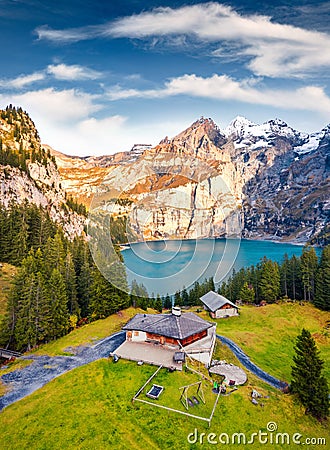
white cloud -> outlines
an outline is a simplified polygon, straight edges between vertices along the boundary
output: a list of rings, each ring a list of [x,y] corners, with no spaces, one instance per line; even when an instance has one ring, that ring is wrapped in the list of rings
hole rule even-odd
[[[45,76],[46,75],[42,72],[36,72],[31,74],[25,75],[21,75],[13,79],[9,80],[0,80],[0,86],[4,87],[8,89],[19,89],[23,88],[28,85],[29,85],[38,81],[44,80]]]
[[[204,43],[215,43],[219,45],[218,49],[213,52],[214,57],[231,56],[231,47],[235,47],[235,54],[241,53],[248,59],[247,67],[257,75],[273,77],[301,76],[312,71],[316,71],[330,66],[330,34],[305,29],[289,25],[274,23],[270,17],[255,14],[243,16],[230,7],[214,2],[180,7],[176,9],[168,7],[155,9],[151,11],[125,17],[106,24],[81,28],[62,30],[53,30],[47,27],[37,28],[38,39],[45,39],[55,42],[71,42],[99,37],[105,37],[116,38],[120,37],[137,38],[172,38],[179,35],[185,35]]]
[[[62,64],[53,65],[49,65],[46,70],[46,72],[54,77],[55,79],[60,80],[76,81],[81,80],[94,80],[99,78],[103,75],[101,73],[86,67],[78,65],[67,65],[62,63]]]
[[[35,123],[43,141],[58,150],[68,154],[84,155],[109,154],[130,149],[134,144],[139,143],[157,144],[166,135],[173,136],[186,127],[193,116],[189,113],[182,115],[178,121],[170,117],[164,120],[163,115],[151,114],[143,120],[116,114],[100,118],[95,117],[95,113],[102,109],[99,97],[72,89],[60,91],[52,88],[12,95],[8,94],[0,94],[1,108],[10,103],[17,105],[28,111]],[[257,90],[253,84],[247,81],[239,82],[224,76],[215,75],[208,78],[204,78],[193,75],[185,75],[166,82],[163,88],[145,91],[133,90],[121,90],[117,87],[115,95],[119,98],[145,97],[158,99],[163,97],[179,95],[185,95],[224,100],[234,100],[254,105],[271,105],[282,108],[305,109],[330,113],[330,100],[321,88],[311,86],[293,91]],[[242,103],[238,108],[242,110]],[[201,113],[197,111],[196,116]]]
[[[117,85],[107,93],[107,98],[111,101],[132,98],[161,98],[179,95],[187,95],[193,97],[197,97],[221,100],[232,100],[257,105],[266,105],[286,109],[316,111],[328,115],[330,112],[330,99],[321,87],[315,86],[309,86],[293,90],[275,89],[266,89],[258,86],[257,79],[237,81],[226,75],[214,75],[210,77],[200,77],[194,74],[189,75],[187,74],[167,81],[163,88],[150,90],[122,89]]]
[[[159,119],[159,123],[152,123],[147,120],[142,124],[135,121],[129,122],[127,117],[118,114],[100,118],[94,117],[94,113],[102,108],[98,102],[99,98],[91,95],[74,90],[64,90],[60,91],[50,88],[41,90],[12,95],[8,94],[0,94],[0,108],[4,108],[9,103],[20,106],[28,112],[35,123],[43,142],[64,153],[79,155],[95,155],[110,154],[121,151],[129,150],[134,144],[142,142],[156,144],[168,133],[175,134],[182,130],[186,124]]]
[[[37,27],[35,31],[37,35],[39,40],[43,39],[51,41],[55,43],[68,43],[91,39],[98,37],[103,34],[102,33],[103,26],[89,26],[81,28],[77,28],[64,30],[54,30],[46,25],[44,26]]]
[[[136,123],[136,121],[131,121],[126,117],[118,115],[114,115],[99,119],[92,117],[79,121],[70,128],[61,128],[60,132],[52,126],[44,140],[48,143],[58,150],[68,154],[85,155],[99,155],[112,154],[117,152],[130,150],[134,144],[142,143],[155,145],[166,135],[175,135],[183,130],[188,124],[183,120],[174,122],[164,120],[160,118],[155,121],[146,120],[142,123]]]
[[[80,65],[68,65],[61,63],[62,64],[49,65],[46,69],[29,74],[23,74],[13,79],[0,79],[0,87],[7,89],[15,89],[19,90],[29,85],[46,79],[50,77],[54,78],[58,80],[71,81],[94,80],[102,77],[102,73]]]
[[[52,122],[57,123],[65,123],[74,120],[79,120],[98,110],[102,107],[94,102],[97,97],[74,89],[66,90],[57,90],[53,88],[41,89],[43,90],[30,91],[13,95],[5,94],[0,95],[1,104],[5,105],[10,103],[18,105],[27,110],[35,121],[46,125]]]

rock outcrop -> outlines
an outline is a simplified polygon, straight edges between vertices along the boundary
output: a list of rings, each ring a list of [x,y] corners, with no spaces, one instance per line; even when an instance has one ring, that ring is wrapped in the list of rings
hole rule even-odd
[[[0,203],[7,208],[13,203],[20,204],[24,202],[32,203],[47,209],[51,218],[63,227],[64,232],[71,238],[82,233],[84,228],[85,218],[71,209],[67,203],[66,194],[61,185],[61,177],[58,171],[55,160],[48,149],[42,149],[39,136],[34,124],[27,114],[20,109],[10,107],[0,113]]]
[[[12,200],[20,202],[25,199],[50,209],[53,219],[63,223],[69,233],[76,233],[84,226],[81,217],[61,206],[65,201],[65,193],[78,199],[91,208],[106,211],[115,217],[123,217],[137,239],[165,239],[207,237],[212,236],[219,237],[238,234],[248,238],[303,242],[317,239],[329,225],[329,214],[330,126],[310,135],[295,130],[279,119],[271,120],[260,125],[239,116],[223,131],[211,119],[201,118],[171,140],[167,137],[154,147],[147,145],[135,145],[131,151],[100,157],[91,156],[83,158],[66,156],[45,145],[41,148],[38,134],[32,121],[23,114],[24,128],[19,123],[21,119],[9,123],[5,116],[0,122],[0,132],[2,151],[12,147],[17,153],[25,149],[28,154],[24,171],[18,166],[3,165],[0,176],[2,202],[7,204]],[[43,152],[44,158],[31,158],[33,148]]]

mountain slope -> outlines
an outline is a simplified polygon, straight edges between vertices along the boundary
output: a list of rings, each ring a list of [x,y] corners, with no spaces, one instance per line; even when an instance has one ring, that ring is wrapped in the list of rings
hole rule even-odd
[[[100,188],[101,192],[94,197],[94,205],[98,203],[98,197],[105,203],[108,197],[114,201],[115,196],[128,197],[132,202],[124,207],[116,205],[112,207],[113,214],[126,214],[130,219],[131,226],[140,238],[156,239],[161,238],[185,238],[215,236],[219,237],[228,234],[230,221],[236,231],[241,222],[243,237],[262,238],[305,242],[320,235],[329,222],[329,127],[311,136],[295,130],[279,119],[269,121],[259,126],[239,116],[222,132],[212,120],[201,118],[172,139],[166,138],[153,148],[147,150],[133,162],[125,163],[110,170]]]
[[[71,237],[81,234],[84,227],[85,218],[72,210],[68,204],[66,194],[61,185],[61,178],[57,168],[55,158],[51,155],[49,150],[42,147],[38,133],[33,122],[26,112],[11,106],[0,112],[0,203],[7,208],[13,203],[29,202],[47,209],[51,218],[56,222],[62,225],[66,234]]]
[[[111,212],[113,216],[128,220],[130,228],[137,239],[182,238],[206,237],[211,236],[221,237],[241,231],[244,237],[306,242],[325,233],[329,223],[329,194],[330,126],[311,135],[295,130],[280,119],[271,120],[259,125],[239,116],[223,131],[210,119],[202,117],[185,130],[171,139],[167,137],[154,147],[137,145],[130,151],[102,157],[71,157],[56,151],[45,145],[41,147],[33,122],[27,135],[22,132],[17,140],[19,122],[2,118],[0,124],[0,134],[2,138],[2,148],[13,148],[18,154],[23,149],[30,151],[25,168],[16,163],[16,168],[6,168],[1,171],[3,201],[8,204],[11,199],[20,202],[25,198],[50,209],[55,220],[62,221],[70,232],[77,232],[82,221],[67,210],[64,214],[61,205],[65,200],[64,191],[90,206],[91,210],[97,207]],[[32,158],[33,145],[40,152],[40,156]],[[28,118],[23,115],[23,121],[28,123]]]

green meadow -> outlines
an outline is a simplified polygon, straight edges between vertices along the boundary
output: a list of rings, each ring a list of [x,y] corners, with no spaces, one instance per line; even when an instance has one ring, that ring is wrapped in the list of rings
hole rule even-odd
[[[278,433],[288,433],[291,444],[261,444],[257,442],[247,444],[245,448],[268,449],[300,448],[291,442],[293,434],[300,433],[302,443],[307,438],[324,438],[330,443],[329,426],[305,415],[304,410],[294,397],[276,390],[248,372],[248,382],[229,395],[220,397],[210,428],[205,422],[146,404],[132,401],[133,396],[155,371],[157,367],[121,360],[115,364],[111,360],[103,359],[67,373],[51,382],[28,397],[6,408],[1,414],[0,426],[1,448],[5,450],[24,449],[42,450],[67,449],[146,449],[195,449],[224,447],[223,444],[212,445],[207,442],[207,437],[213,441],[221,436],[233,440],[233,433],[244,433],[247,440],[251,438],[251,433],[266,432],[269,440],[276,438],[275,434],[267,430],[267,423],[276,422]],[[309,329],[317,339],[323,358],[329,360],[329,344],[325,328],[327,315],[308,305],[283,304],[267,306],[263,308],[243,307],[239,318],[218,320],[218,333],[229,337],[242,346],[254,362],[272,374],[289,381],[292,350],[295,338],[303,326]],[[120,328],[122,322],[136,312],[132,309],[121,314],[85,326],[53,344],[43,346],[38,352],[53,354],[66,352],[68,348],[94,341]],[[193,373],[183,371],[170,373],[163,368],[146,388],[139,398],[146,399],[145,393],[153,382],[166,387],[159,399],[151,402],[185,411],[180,401],[180,387],[198,381],[199,377]],[[215,399],[211,383],[204,381],[205,403],[189,408],[189,413],[208,417]],[[220,343],[216,344],[215,357],[240,365],[230,350]],[[256,389],[263,397],[256,406],[251,403],[251,389]],[[225,445],[231,448],[240,448],[234,435],[234,444]],[[281,351],[281,358],[272,358],[273,353]],[[197,429],[197,439],[204,443],[193,443]],[[326,446],[308,446],[304,448],[326,448]],[[190,442],[186,439],[191,432]]]
[[[289,382],[291,374],[291,366],[296,338],[303,328],[308,329],[315,340],[325,364],[325,374],[330,382],[330,312],[322,311],[307,303],[280,303],[278,304],[270,304],[263,307],[243,306],[238,317],[217,320],[217,333],[231,339],[242,348],[252,361],[263,369],[279,379]],[[207,314],[203,311],[202,316],[207,319]]]

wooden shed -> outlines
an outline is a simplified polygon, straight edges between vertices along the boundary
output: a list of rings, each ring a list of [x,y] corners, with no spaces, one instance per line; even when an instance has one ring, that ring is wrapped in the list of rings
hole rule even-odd
[[[223,318],[233,316],[237,316],[239,307],[223,296],[219,294],[212,291],[209,291],[207,294],[203,295],[200,299],[204,306],[205,310],[209,311],[211,318]]]

